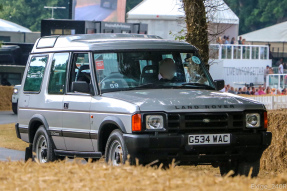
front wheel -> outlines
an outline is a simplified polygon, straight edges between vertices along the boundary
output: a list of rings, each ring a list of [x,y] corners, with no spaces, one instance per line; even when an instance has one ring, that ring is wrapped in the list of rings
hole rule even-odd
[[[18,102],[16,103],[12,103],[12,110],[14,114],[17,114],[18,112]]]
[[[43,125],[39,127],[35,135],[33,142],[33,148],[32,146],[33,154],[33,160],[37,159],[40,163],[45,163],[54,161],[56,158],[53,150],[53,146],[51,138],[49,137]]]
[[[259,173],[260,167],[260,160],[260,159],[253,162],[243,162],[239,163],[238,168],[238,175],[241,175],[248,176],[251,169],[252,168],[251,178],[252,177],[257,177]]]
[[[107,142],[105,150],[105,158],[106,162],[110,162],[113,166],[118,166],[122,164],[124,164],[127,159],[128,153],[128,151],[124,142],[123,136],[121,131],[119,130],[114,130],[110,135]]]
[[[257,177],[259,173],[260,167],[260,159],[257,160],[252,162],[248,161],[241,162],[230,164],[228,163],[222,164],[219,166],[220,170],[220,174],[223,176],[227,174],[229,171],[233,170],[234,172],[235,173],[231,176],[243,175],[244,176],[248,176],[251,169],[252,168],[251,178],[252,177]]]

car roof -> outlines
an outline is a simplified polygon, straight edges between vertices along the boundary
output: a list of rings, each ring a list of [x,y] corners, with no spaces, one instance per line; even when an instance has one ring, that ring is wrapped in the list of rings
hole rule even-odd
[[[56,52],[71,51],[102,51],[125,50],[180,50],[193,51],[197,50],[195,47],[185,42],[174,41],[170,40],[162,39],[161,37],[153,35],[130,34],[102,33],[96,34],[70,35],[52,36],[42,37],[37,40],[32,50],[32,53]]]

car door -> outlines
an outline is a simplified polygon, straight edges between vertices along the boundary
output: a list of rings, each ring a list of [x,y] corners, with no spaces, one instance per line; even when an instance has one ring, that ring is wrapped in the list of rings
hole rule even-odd
[[[90,93],[85,93],[72,90],[72,83],[82,81],[80,82],[87,83],[91,88],[90,64],[89,53],[74,53],[72,57],[72,61],[69,70],[69,77],[67,81],[67,92],[63,100],[63,134],[66,144],[67,150],[74,151],[94,151],[94,150],[90,136],[91,127],[90,122],[90,108],[92,96]]]
[[[45,106],[44,115],[49,125],[49,130],[54,143],[56,148],[62,150],[66,150],[64,139],[61,135],[62,135],[62,130],[63,122],[62,124],[63,105],[62,107],[63,101],[66,81],[67,71],[67,66],[69,61],[70,53],[54,53],[50,69],[49,76],[46,89],[48,93],[45,93],[45,102],[44,100]]]

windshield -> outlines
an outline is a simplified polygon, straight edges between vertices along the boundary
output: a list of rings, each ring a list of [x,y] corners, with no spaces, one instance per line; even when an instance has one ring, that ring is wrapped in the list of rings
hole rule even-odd
[[[176,88],[187,88],[210,89],[214,89],[214,86],[209,75],[198,56],[193,53],[189,53],[177,51],[166,52],[150,51],[138,51],[136,52],[106,53],[94,53],[94,62],[96,70],[98,84],[101,92],[104,93],[114,91],[126,91],[135,89]]]

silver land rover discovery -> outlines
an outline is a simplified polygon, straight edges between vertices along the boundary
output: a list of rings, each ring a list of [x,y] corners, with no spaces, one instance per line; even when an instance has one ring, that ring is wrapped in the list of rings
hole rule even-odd
[[[141,164],[146,164],[156,160],[165,164],[174,159],[181,165],[191,165],[210,164],[216,167],[220,167],[221,174],[226,174],[230,170],[234,170],[235,174],[248,175],[250,169],[253,168],[252,176],[256,176],[259,171],[260,160],[262,153],[270,144],[272,135],[267,130],[267,112],[263,104],[238,96],[217,91],[223,88],[224,80],[213,81],[204,64],[199,57],[197,49],[188,43],[164,40],[156,36],[124,34],[92,34],[90,35],[55,36],[39,38],[36,42],[29,58],[19,93],[18,110],[18,122],[16,126],[17,137],[31,144],[26,150],[26,159],[31,157],[43,163],[67,157],[78,157],[98,159],[104,156],[106,161],[114,165],[119,165],[129,159],[132,164],[137,158]]]

